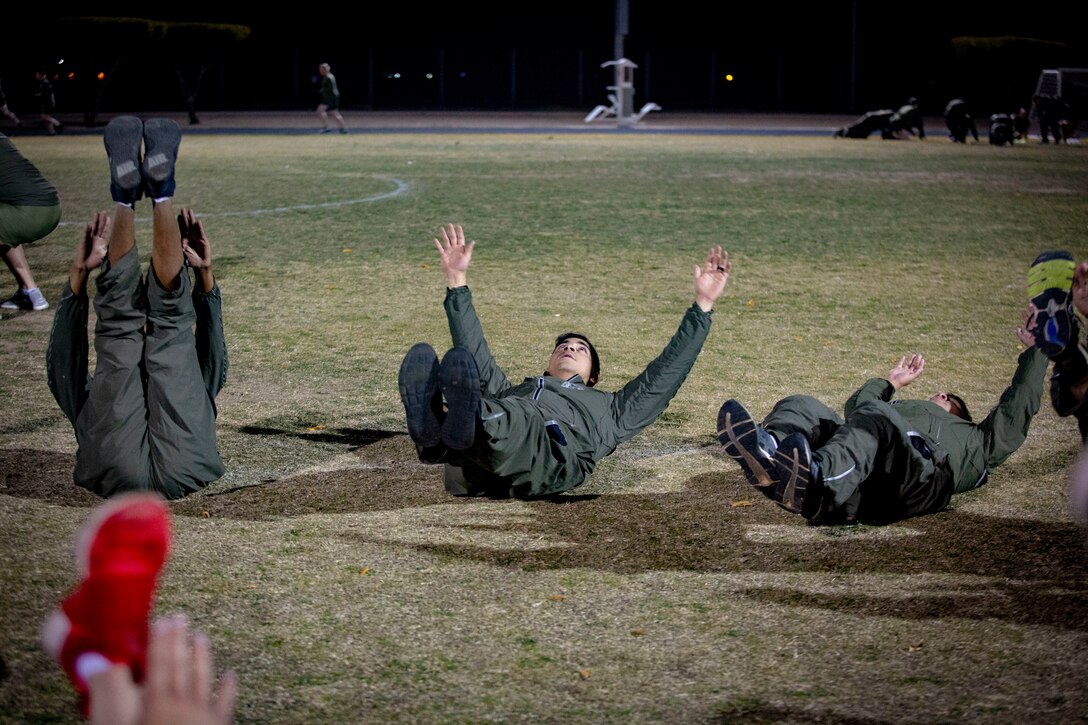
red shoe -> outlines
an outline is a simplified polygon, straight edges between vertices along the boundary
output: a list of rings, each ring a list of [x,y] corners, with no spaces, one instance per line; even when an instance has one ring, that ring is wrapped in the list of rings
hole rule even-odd
[[[109,662],[129,666],[134,682],[142,682],[145,667],[149,618],[159,574],[169,551],[171,535],[170,513],[161,496],[147,493],[130,493],[116,497],[101,505],[82,526],[75,539],[75,554],[83,580],[50,616],[42,629],[42,646],[60,665],[76,688],[84,716],[88,713],[88,685],[76,669],[81,654],[96,653]]]

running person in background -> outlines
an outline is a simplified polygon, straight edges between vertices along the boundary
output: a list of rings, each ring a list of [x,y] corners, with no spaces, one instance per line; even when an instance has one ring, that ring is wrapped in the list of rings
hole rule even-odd
[[[22,122],[8,107],[5,94],[4,94],[2,86],[0,86],[0,116],[4,116],[12,122],[18,128],[22,128]]]
[[[340,102],[340,95],[335,77],[332,73],[329,63],[321,63],[318,69],[321,80],[319,91],[320,97],[320,102],[317,108],[317,112],[323,124],[322,134],[332,132],[328,121],[330,113],[339,125],[340,133],[347,133],[343,118],[339,110]]]
[[[55,96],[52,84],[44,71],[36,71],[35,77],[39,84],[35,96],[39,105],[39,117],[50,135],[54,135],[61,130],[62,124],[51,115],[55,108]]]

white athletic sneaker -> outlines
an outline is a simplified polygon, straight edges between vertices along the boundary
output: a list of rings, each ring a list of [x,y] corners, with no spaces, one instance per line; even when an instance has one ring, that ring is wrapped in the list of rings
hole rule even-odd
[[[28,291],[19,290],[9,298],[0,304],[0,309],[31,311],[29,310],[39,311],[47,309],[49,304],[42,293],[37,287]]]

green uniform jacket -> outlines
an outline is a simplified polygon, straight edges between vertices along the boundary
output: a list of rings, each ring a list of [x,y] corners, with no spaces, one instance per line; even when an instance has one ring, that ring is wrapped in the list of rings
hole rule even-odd
[[[642,373],[614,393],[586,386],[579,376],[563,380],[544,374],[514,385],[496,363],[490,352],[468,287],[448,289],[444,304],[454,345],[464,347],[472,353],[477,363],[485,397],[502,398],[514,396],[535,400],[544,419],[560,421],[569,432],[568,444],[577,452],[586,478],[597,463],[658,418],[675,395],[691,369],[709,332],[712,315],[693,304],[685,313],[677,331],[661,353]]]
[[[1040,408],[1048,359],[1034,347],[1022,351],[1012,380],[997,404],[984,420],[975,424],[950,413],[929,400],[904,400],[894,401],[897,410],[926,441],[938,466],[945,466],[951,472],[954,494],[975,488],[985,483],[989,470],[1001,464],[1025,441],[1031,421]],[[856,391],[845,406],[846,417],[861,404],[871,400],[891,401],[895,391],[888,379],[872,378]]]

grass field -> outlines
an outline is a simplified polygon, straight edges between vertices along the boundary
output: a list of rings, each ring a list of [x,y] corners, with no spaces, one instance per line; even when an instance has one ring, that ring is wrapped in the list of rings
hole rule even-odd
[[[224,298],[231,376],[218,400],[220,448],[228,473],[207,490],[175,503],[175,547],[161,583],[157,612],[186,611],[241,679],[239,722],[846,722],[1083,722],[1088,709],[1088,532],[1068,511],[1065,486],[1080,443],[1074,420],[1056,417],[1046,398],[1025,445],[979,490],[955,497],[950,510],[884,527],[811,527],[751,491],[714,439],[716,412],[725,398],[739,397],[758,418],[786,393],[812,393],[837,408],[866,378],[884,375],[903,353],[923,352],[927,369],[906,396],[958,390],[979,418],[996,402],[1014,370],[1027,267],[1040,250],[1062,248],[1088,258],[1088,147],[955,145],[938,138],[923,143],[736,136],[354,135],[346,137],[190,136],[181,145],[176,203],[203,213]],[[661,419],[602,463],[589,483],[558,502],[461,500],[443,494],[440,469],[417,463],[396,392],[397,365],[412,343],[425,339],[442,352],[450,342],[441,305],[445,285],[431,239],[451,220],[478,242],[469,281],[494,353],[512,379],[541,372],[558,331],[587,332],[602,356],[602,389],[618,388],[661,350],[692,298],[691,268],[714,243],[728,248],[735,268],[705,348],[684,387]],[[37,643],[39,624],[75,581],[71,536],[99,499],[71,484],[75,437],[47,389],[43,363],[53,310],[0,319],[0,613],[0,722],[75,721],[72,689]],[[62,227],[27,250],[37,281],[52,303],[59,296],[81,225],[95,210],[110,209],[106,163],[100,137],[16,138],[18,148],[58,185],[64,206]],[[144,258],[150,250],[150,206],[137,210]]]

